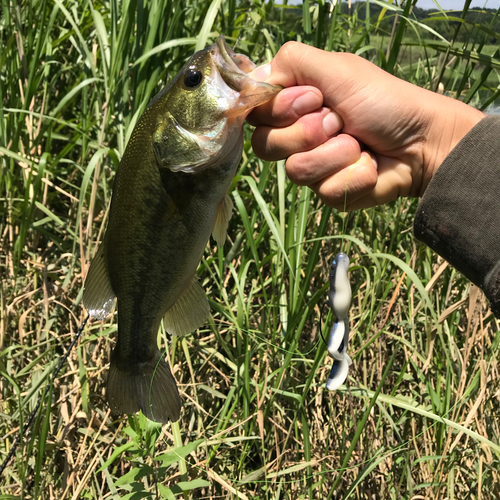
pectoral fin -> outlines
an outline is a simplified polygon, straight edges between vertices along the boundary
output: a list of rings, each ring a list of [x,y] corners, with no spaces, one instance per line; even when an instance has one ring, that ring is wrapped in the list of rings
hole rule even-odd
[[[104,319],[110,312],[113,307],[116,296],[111,285],[107,263],[106,250],[106,240],[104,239],[92,261],[85,282],[85,286],[83,296],[83,303],[89,314],[94,319]]]
[[[212,235],[216,242],[219,247],[223,246],[226,238],[229,221],[232,215],[233,205],[232,201],[229,195],[226,195],[222,201],[218,204],[214,225],[212,232]]]
[[[204,324],[209,316],[210,310],[207,298],[204,291],[199,284],[195,276],[189,288],[183,293],[175,303],[167,312],[164,317],[164,325],[167,331],[172,334],[178,336],[184,335],[190,333]]]

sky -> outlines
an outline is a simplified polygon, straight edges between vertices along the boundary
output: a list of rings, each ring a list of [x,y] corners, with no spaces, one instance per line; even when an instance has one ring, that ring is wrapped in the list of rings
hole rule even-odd
[[[461,10],[465,4],[465,0],[437,0],[439,4],[443,10],[448,10],[452,9]],[[473,0],[471,4],[471,8],[477,7],[498,8],[500,7],[500,0]],[[435,3],[431,0],[417,0],[417,6],[424,9],[436,8]]]

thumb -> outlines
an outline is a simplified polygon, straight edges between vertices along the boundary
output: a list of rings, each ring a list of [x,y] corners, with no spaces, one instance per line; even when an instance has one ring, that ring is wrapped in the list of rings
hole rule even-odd
[[[250,75],[253,78],[272,84],[288,87],[300,85],[315,85],[312,82],[320,83],[321,79],[324,78],[328,67],[335,63],[331,59],[338,54],[328,52],[297,42],[290,41],[283,45],[271,62],[254,70]],[[317,74],[319,70],[321,74]]]
[[[374,65],[359,57],[349,53],[343,53],[329,52],[297,42],[290,41],[283,45],[270,63],[257,68],[250,74],[252,78],[272,84],[287,87],[308,85],[316,87],[326,96],[328,95],[328,105],[334,107],[341,103],[345,97],[353,94],[363,86],[359,76],[370,72],[382,71]]]

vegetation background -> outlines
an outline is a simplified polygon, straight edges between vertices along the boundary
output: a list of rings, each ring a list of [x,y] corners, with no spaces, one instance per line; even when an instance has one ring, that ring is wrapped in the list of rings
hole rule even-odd
[[[31,439],[24,439],[1,479],[0,499],[195,498],[496,499],[500,497],[499,365],[500,332],[479,290],[413,238],[412,223],[417,201],[400,200],[390,205],[344,215],[322,205],[310,191],[287,182],[283,164],[259,161],[251,151],[248,128],[243,159],[230,191],[236,206],[225,248],[208,247],[198,273],[212,305],[211,323],[189,337],[172,340],[161,330],[160,341],[170,360],[184,403],[179,433],[169,425],[162,427],[137,416],[127,418],[111,415],[105,400],[105,378],[116,331],[116,317],[89,325],[37,414]],[[152,96],[175,74],[190,55],[221,33],[256,62],[267,62],[287,40],[298,40],[324,49],[357,53],[401,78],[486,109],[500,97],[499,12],[471,10],[467,0],[463,12],[420,11],[414,1],[338,3],[306,0],[301,6],[286,6],[263,0],[84,0],[2,0],[0,24],[0,163],[1,223],[0,354],[0,460],[4,459],[67,345],[85,316],[81,301],[84,276],[106,223],[114,173],[134,125]],[[342,249],[350,255],[353,292],[350,351],[353,360],[347,384],[333,394],[324,389],[331,363],[320,338],[320,307],[325,303],[330,259]],[[330,313],[322,318],[325,332],[331,323]]]

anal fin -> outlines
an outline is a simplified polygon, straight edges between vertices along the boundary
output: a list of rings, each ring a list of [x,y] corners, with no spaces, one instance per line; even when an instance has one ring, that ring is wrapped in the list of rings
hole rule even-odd
[[[167,331],[172,334],[178,336],[187,334],[197,329],[205,323],[210,313],[210,309],[206,295],[195,276],[190,286],[179,298],[172,307],[168,310],[164,316],[164,325]]]
[[[111,312],[116,297],[112,287],[109,275],[106,253],[106,240],[104,239],[92,261],[85,281],[85,286],[83,296],[83,303],[89,314],[94,319],[102,320]]]

